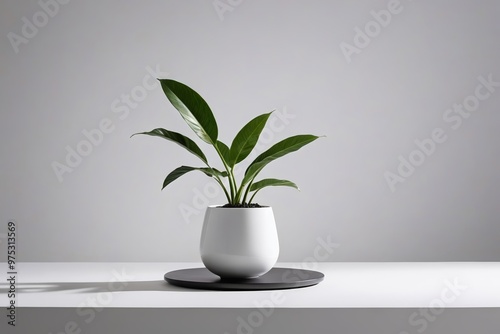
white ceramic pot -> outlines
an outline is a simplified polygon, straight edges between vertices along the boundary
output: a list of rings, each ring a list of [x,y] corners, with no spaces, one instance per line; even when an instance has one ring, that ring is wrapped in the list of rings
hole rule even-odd
[[[206,211],[201,235],[200,250],[202,260],[207,269],[223,278],[251,278],[261,276],[270,270],[276,263],[279,253],[279,243],[272,207],[250,208],[223,208],[219,206],[209,206]]]

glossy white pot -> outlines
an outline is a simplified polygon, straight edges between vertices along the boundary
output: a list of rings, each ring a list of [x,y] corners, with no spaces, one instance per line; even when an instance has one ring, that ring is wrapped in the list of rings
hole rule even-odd
[[[272,207],[250,208],[223,208],[219,206],[209,206],[206,211],[201,235],[200,250],[202,260],[207,269],[223,278],[249,278],[261,276],[270,270],[276,263],[279,253],[279,243]]]

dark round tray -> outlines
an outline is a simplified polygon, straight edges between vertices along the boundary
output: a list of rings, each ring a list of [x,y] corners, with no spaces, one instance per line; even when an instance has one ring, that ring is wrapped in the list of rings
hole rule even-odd
[[[290,268],[273,268],[267,273],[257,278],[241,279],[222,279],[205,268],[191,268],[172,271],[165,274],[164,279],[170,284],[183,287],[196,289],[219,290],[264,290],[287,289],[299,288],[315,285],[324,280],[324,274],[320,272],[315,271]]]

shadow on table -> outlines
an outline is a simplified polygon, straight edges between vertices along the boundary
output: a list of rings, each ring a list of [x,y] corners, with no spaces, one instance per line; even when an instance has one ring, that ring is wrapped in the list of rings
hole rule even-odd
[[[154,281],[132,281],[98,282],[59,282],[27,283],[22,283],[16,282],[16,293],[30,293],[53,292],[65,292],[88,293],[93,293],[143,291],[155,291],[159,292],[166,291],[195,291],[199,292],[204,290],[197,290],[174,286],[163,280],[156,280]],[[10,286],[3,283],[0,286],[0,293],[9,293]]]

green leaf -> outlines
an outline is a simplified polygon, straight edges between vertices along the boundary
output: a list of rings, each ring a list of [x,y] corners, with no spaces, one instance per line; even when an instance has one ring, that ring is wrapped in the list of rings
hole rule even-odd
[[[229,159],[229,155],[230,151],[227,145],[220,141],[217,141],[217,147],[219,150],[225,162],[227,162]]]
[[[174,107],[178,110],[185,121],[194,132],[204,141],[213,145],[217,142],[218,132],[217,124],[214,116],[210,108],[203,98],[199,94],[189,87],[177,81],[166,79],[159,79],[163,90],[165,94]]]
[[[131,136],[139,135],[138,134],[160,137],[176,143],[183,147],[193,154],[200,158],[204,163],[208,164],[206,157],[199,147],[194,141],[187,137],[179,133],[178,133],[160,128],[158,128],[149,132],[137,133]]]
[[[163,183],[163,185],[162,190],[178,178],[187,173],[193,171],[197,170],[202,172],[206,174],[206,175],[210,177],[214,177],[216,175],[223,177],[227,177],[227,172],[222,172],[214,168],[201,167],[181,166],[172,171],[172,172],[168,174]]]
[[[238,133],[234,139],[231,145],[230,152],[230,158],[228,164],[232,167],[246,158],[251,152],[255,146],[262,131],[268,119],[272,112],[271,113],[263,114],[254,118],[243,127]]]
[[[282,186],[291,187],[296,189],[299,190],[298,186],[294,183],[290,181],[286,180],[276,179],[268,178],[270,179],[264,179],[260,181],[254,183],[250,185],[249,191],[254,191],[254,192],[249,201],[249,203],[251,203],[256,194],[262,189],[269,186]]]
[[[266,165],[274,160],[292,152],[296,151],[308,144],[319,138],[318,136],[310,135],[297,135],[285,139],[277,143],[267,150],[258,156],[248,167],[245,173],[242,183],[243,185],[246,184],[254,178]]]
[[[268,178],[269,179],[264,179],[259,181],[252,184],[250,188],[250,191],[258,191],[265,187],[272,186],[285,186],[294,188],[298,190],[300,190],[296,184],[288,180],[287,180]]]

